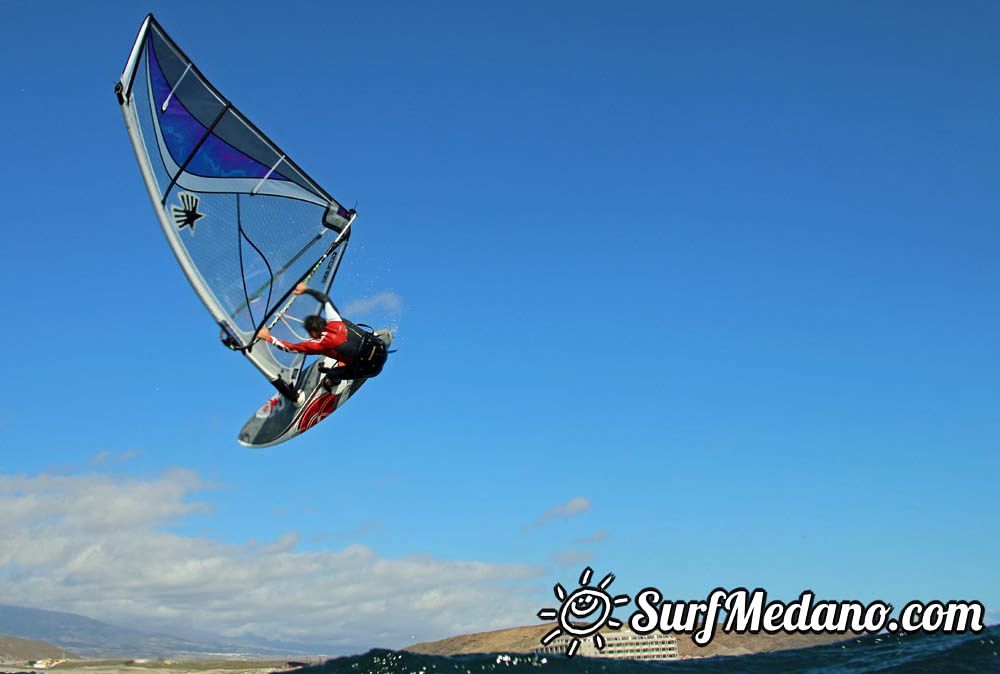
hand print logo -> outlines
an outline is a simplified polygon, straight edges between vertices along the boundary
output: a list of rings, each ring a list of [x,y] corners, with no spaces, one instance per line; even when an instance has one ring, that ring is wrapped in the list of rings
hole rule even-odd
[[[184,192],[179,195],[181,206],[172,206],[172,211],[175,222],[181,231],[184,227],[190,227],[190,230],[193,234],[195,230],[195,223],[205,215],[197,211],[201,200],[194,194]]]
[[[597,651],[602,651],[607,643],[599,631],[606,625],[614,630],[622,627],[622,622],[612,617],[614,607],[629,603],[630,599],[628,595],[611,596],[607,589],[615,579],[614,573],[608,573],[596,587],[590,585],[593,572],[590,567],[586,567],[581,574],[579,581],[580,587],[567,595],[565,588],[558,582],[554,587],[554,594],[561,603],[559,608],[544,608],[538,612],[537,617],[543,620],[556,620],[558,624],[541,639],[541,645],[547,645],[564,634],[570,636],[566,649],[566,655],[571,658],[576,654],[581,644],[581,639],[593,637],[592,642]]]

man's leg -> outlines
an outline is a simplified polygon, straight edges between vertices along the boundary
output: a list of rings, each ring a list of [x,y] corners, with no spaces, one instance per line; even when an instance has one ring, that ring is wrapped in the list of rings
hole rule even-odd
[[[358,372],[356,367],[352,364],[343,364],[323,371],[327,374],[322,381],[322,384],[327,390],[332,391],[344,380],[354,379],[358,377],[360,373]]]

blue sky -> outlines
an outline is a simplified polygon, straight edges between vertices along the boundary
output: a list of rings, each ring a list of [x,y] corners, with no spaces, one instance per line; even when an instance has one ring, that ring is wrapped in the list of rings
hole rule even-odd
[[[809,587],[825,598],[980,599],[998,616],[999,343],[1000,145],[999,6],[973,1],[848,3],[286,3],[276,7],[232,2],[8,4],[0,32],[5,236],[0,276],[8,295],[6,385],[0,399],[1,505],[8,540],[51,541],[49,552],[0,558],[7,602],[195,630],[276,634],[331,643],[324,630],[336,628],[346,651],[534,621],[554,582],[574,583],[584,563],[616,574],[619,593],[655,584],[669,597],[702,597],[715,586],[759,586],[786,599]],[[335,292],[342,306],[390,296],[368,320],[391,320],[399,327],[398,351],[381,377],[324,424],[288,445],[253,452],[235,444],[236,431],[271,390],[247,362],[217,345],[214,324],[185,281],[158,228],[112,90],[146,10],[151,10],[207,77],[321,184],[361,214]],[[129,538],[149,555],[117,567]],[[120,580],[142,567],[148,574],[129,586]]]

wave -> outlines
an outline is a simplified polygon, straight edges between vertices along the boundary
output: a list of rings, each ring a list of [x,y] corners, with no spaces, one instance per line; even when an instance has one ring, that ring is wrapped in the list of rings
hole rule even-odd
[[[645,662],[576,657],[571,659],[560,655],[486,654],[455,656],[436,656],[377,649],[361,655],[338,658],[320,665],[299,670],[304,674],[474,674],[481,672],[552,674],[581,674],[595,672],[610,674],[694,673],[703,674],[875,674],[934,674],[1000,672],[1000,626],[992,626],[978,634],[944,635],[908,634],[872,636],[803,649],[741,656],[658,662]]]

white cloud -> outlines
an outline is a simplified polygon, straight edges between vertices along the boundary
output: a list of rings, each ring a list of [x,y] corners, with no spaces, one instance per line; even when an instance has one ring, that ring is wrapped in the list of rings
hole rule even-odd
[[[403,306],[402,298],[397,293],[390,291],[383,291],[367,297],[356,300],[350,303],[343,309],[343,313],[348,317],[365,315],[377,309],[382,309],[391,313],[396,313],[400,312]]]
[[[593,556],[589,551],[581,550],[571,549],[555,554],[552,559],[553,563],[560,567],[579,566],[583,566],[590,562]]]
[[[606,541],[609,535],[607,531],[602,529],[595,532],[589,536],[577,540],[577,542],[583,545],[594,545]]]
[[[564,520],[587,511],[590,507],[590,502],[588,498],[584,497],[573,497],[568,502],[553,507],[543,513],[531,524],[524,528],[529,528],[541,526],[547,522],[556,519],[560,519]]]
[[[325,644],[349,653],[376,646],[399,647],[414,641],[522,624],[532,621],[538,600],[526,588],[542,571],[531,566],[431,559],[427,557],[382,558],[371,548],[354,543],[338,550],[302,551],[297,532],[286,532],[270,543],[229,544],[170,532],[164,528],[196,513],[211,513],[207,502],[191,498],[211,487],[191,471],[177,469],[150,480],[116,479],[105,475],[61,476],[0,476],[0,577],[6,603],[76,612],[119,624],[150,625],[167,630],[171,624],[232,637],[251,632],[273,638]]]
[[[128,450],[117,453],[106,450],[101,450],[94,455],[90,461],[92,465],[102,465],[112,463],[118,463],[128,461],[139,456],[141,453],[136,450]]]

